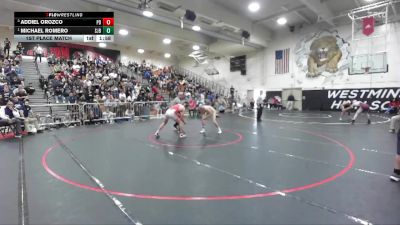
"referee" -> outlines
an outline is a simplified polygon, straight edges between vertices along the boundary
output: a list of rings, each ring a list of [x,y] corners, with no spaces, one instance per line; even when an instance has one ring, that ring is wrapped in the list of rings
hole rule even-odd
[[[263,93],[261,90],[260,93],[259,97],[258,97],[256,102],[257,106],[257,121],[261,121],[261,118],[263,110],[263,100],[262,95],[263,97]]]

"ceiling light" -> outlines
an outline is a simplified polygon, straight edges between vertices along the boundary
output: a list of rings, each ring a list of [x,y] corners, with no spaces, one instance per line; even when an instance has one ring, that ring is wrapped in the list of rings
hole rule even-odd
[[[141,54],[143,54],[145,52],[144,49],[138,49],[137,52]]]
[[[169,53],[165,53],[164,56],[166,58],[170,58],[171,56],[171,54]]]
[[[375,0],[363,0],[366,2],[373,2]]]
[[[147,17],[152,17],[154,15],[153,12],[152,12],[148,10],[144,10],[142,14]]]
[[[128,35],[129,31],[128,33],[128,30],[124,29],[120,29],[119,32],[120,35],[124,36]]]
[[[284,17],[280,17],[282,18],[277,19],[277,21],[276,21],[279,25],[283,25],[287,23],[287,19]]]
[[[249,4],[248,7],[249,11],[253,12],[257,12],[260,8],[260,6],[258,2],[253,2]]]
[[[197,25],[194,25],[193,27],[192,25],[192,29],[195,31],[200,31],[201,29],[201,27]]]
[[[163,38],[163,43],[166,44],[170,44],[171,43],[171,39],[167,38],[165,38],[164,40]]]
[[[200,49],[200,46],[196,45],[193,45],[192,49],[196,51]]]
[[[105,48],[107,46],[106,43],[99,43],[98,46],[102,48]]]

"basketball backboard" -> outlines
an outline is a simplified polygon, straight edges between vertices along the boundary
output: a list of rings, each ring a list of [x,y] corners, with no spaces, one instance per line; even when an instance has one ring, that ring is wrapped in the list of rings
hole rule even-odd
[[[388,68],[387,61],[386,52],[381,52],[383,53],[366,54],[358,55],[351,56],[351,60],[349,70],[349,75],[365,74],[366,72],[366,68],[370,68],[369,69],[368,73],[384,73],[388,72]]]

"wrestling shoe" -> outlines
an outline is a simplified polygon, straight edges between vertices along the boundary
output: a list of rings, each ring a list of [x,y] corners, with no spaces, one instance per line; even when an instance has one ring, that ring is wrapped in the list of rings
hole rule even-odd
[[[340,116],[339,120],[342,121],[342,118]]]
[[[352,120],[351,123],[351,125],[354,125],[355,124],[355,120]]]
[[[371,120],[369,118],[367,122],[368,125],[371,124]]]
[[[159,132],[157,132],[153,135],[158,139],[160,137]]]
[[[218,134],[222,134],[222,130],[220,129],[218,129]]]
[[[400,175],[393,173],[394,174],[390,176],[390,180],[394,182],[399,182],[400,180]]]
[[[181,138],[185,138],[186,136],[186,134],[182,133],[178,136]]]
[[[395,133],[395,129],[389,129],[389,133]]]
[[[202,134],[203,134],[207,131],[203,128],[202,129],[200,132]]]

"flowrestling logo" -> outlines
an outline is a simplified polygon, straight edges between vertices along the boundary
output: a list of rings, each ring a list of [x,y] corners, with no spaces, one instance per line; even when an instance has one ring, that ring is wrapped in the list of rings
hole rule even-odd
[[[374,88],[372,89],[345,89],[331,90],[327,90],[326,95],[330,105],[330,110],[339,110],[342,103],[346,100],[359,100],[363,102],[367,103],[371,106],[370,110],[384,110],[387,108],[390,101],[395,98],[398,98],[400,94],[400,88]]]

